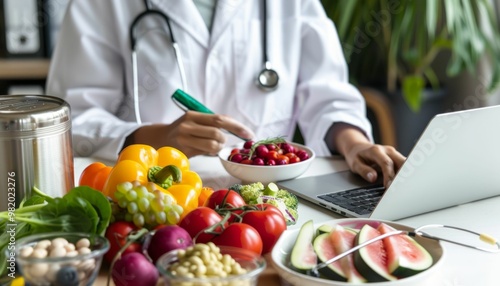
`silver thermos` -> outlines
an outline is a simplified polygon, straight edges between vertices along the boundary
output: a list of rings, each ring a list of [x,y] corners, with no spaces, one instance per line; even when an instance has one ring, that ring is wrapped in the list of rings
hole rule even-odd
[[[57,97],[42,95],[0,95],[0,211],[12,210],[13,206],[18,207],[24,198],[30,198],[33,186],[53,197],[61,197],[74,186],[74,167],[71,134],[71,127],[70,106],[63,100]]]

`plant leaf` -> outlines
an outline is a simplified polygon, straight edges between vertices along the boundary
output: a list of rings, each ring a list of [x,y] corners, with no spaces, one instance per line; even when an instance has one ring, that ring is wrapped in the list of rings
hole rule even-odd
[[[414,112],[419,112],[421,105],[421,101],[423,89],[425,85],[425,81],[423,76],[414,75],[408,76],[403,79],[403,96],[406,102],[410,109]]]
[[[98,222],[96,226],[96,231],[95,233],[103,235],[105,231],[109,224],[112,214],[111,205],[106,197],[100,192],[94,189],[87,186],[79,186],[70,190],[70,192],[63,197],[68,200],[72,200],[76,197],[84,199],[90,203],[95,210],[98,217]]]

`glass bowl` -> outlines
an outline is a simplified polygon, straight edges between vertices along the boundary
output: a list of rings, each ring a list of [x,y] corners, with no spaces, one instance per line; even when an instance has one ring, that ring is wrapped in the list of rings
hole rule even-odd
[[[227,159],[234,148],[243,148],[243,143],[237,146],[227,147],[223,148],[218,154],[220,161],[224,168],[229,174],[245,183],[261,182],[265,184],[268,183],[292,179],[301,175],[308,169],[315,158],[315,152],[310,148],[301,144],[290,142],[286,142],[295,147],[303,150],[307,152],[310,157],[306,160],[295,163],[283,165],[275,165],[271,166],[263,165],[249,165],[233,162]]]
[[[17,265],[26,282],[26,285],[64,285],[69,286],[76,285],[92,285],[99,272],[103,256],[109,250],[109,242],[105,237],[98,235],[86,233],[75,233],[53,232],[54,233],[37,234],[22,238],[17,241],[15,251]]]
[[[225,246],[219,246],[220,253],[229,255],[246,270],[246,274],[230,275],[223,277],[192,278],[177,276],[171,272],[171,266],[178,261],[178,250],[171,251],[161,256],[156,264],[157,268],[162,276],[165,284],[163,285],[172,286],[188,285],[193,286],[225,285],[252,286],[257,285],[258,279],[259,276],[266,267],[266,261],[262,256],[258,255],[251,251],[240,248]]]

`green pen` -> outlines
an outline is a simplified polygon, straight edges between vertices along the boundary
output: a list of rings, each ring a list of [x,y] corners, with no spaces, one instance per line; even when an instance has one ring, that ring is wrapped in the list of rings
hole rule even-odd
[[[177,89],[172,95],[171,97],[175,104],[185,111],[189,110],[209,114],[215,114],[215,113],[191,96],[182,90],[181,89]],[[231,132],[226,130],[229,133],[243,140],[244,141],[248,141],[251,140],[247,138],[243,138]]]

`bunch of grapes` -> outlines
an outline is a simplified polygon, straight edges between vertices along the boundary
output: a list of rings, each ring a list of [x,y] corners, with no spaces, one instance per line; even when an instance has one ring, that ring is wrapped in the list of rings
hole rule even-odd
[[[169,195],[164,193],[156,188],[156,184],[150,182],[143,186],[140,182],[124,182],[118,185],[115,194],[116,199],[118,200],[117,207],[114,208],[113,214],[115,220],[122,219],[126,221],[132,222],[138,227],[146,227],[149,229],[161,224],[173,225],[178,223],[183,210],[181,206],[175,203],[173,198]]]
[[[270,166],[277,165],[284,165],[297,163],[309,159],[309,155],[306,151],[292,145],[280,138],[274,138],[255,142],[253,141],[247,141],[242,148],[234,148],[228,157],[229,161],[237,163],[253,165],[266,165]]]

